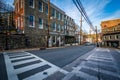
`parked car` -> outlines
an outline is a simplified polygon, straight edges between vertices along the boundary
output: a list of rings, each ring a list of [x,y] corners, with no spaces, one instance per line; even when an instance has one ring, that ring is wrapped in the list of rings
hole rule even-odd
[[[85,45],[86,46],[94,45],[92,43],[88,42],[86,42]]]

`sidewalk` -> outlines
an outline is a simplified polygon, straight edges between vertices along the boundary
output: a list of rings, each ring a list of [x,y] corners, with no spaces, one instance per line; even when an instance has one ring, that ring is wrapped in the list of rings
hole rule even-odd
[[[116,62],[115,62],[113,57],[110,53],[110,49],[98,48],[97,48],[90,52],[92,54],[90,55],[81,63],[74,67],[73,66],[73,70],[65,76],[62,80],[120,80],[120,77],[118,67],[116,64]]]
[[[17,52],[24,51],[37,50],[42,50],[53,49],[62,48],[71,47],[71,45],[66,45],[65,46],[55,47],[50,47],[45,49],[35,48],[29,48],[17,49],[5,50],[0,50],[0,54],[2,52]],[[72,45],[73,46],[82,46],[80,45]]]

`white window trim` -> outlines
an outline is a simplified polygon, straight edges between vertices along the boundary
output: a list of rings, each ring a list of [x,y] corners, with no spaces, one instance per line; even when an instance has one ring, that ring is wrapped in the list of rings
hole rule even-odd
[[[39,24],[39,29],[43,29],[43,19],[41,17],[42,21],[42,25]],[[40,18],[39,17],[39,19],[40,19]]]
[[[54,31],[56,31],[56,23],[54,23],[54,28],[55,26]]]
[[[55,12],[54,15],[55,13],[54,18],[56,18],[56,10],[54,9]]]
[[[60,20],[60,13],[58,13],[58,20]]]
[[[30,6],[28,7],[35,8],[35,4],[34,0],[33,1],[33,6],[28,5]]]
[[[42,11],[40,10],[38,11],[43,12],[43,2],[41,2],[42,4]]]

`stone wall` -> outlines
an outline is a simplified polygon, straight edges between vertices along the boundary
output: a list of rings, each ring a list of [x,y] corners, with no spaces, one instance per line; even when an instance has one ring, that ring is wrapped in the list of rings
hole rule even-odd
[[[10,35],[0,34],[0,49],[2,50],[6,49],[6,47],[9,49],[13,49],[24,48],[28,46],[27,44],[25,35]]]

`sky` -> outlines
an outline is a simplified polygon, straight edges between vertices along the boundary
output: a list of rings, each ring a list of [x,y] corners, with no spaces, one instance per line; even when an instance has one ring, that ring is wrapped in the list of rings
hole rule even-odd
[[[100,27],[101,21],[111,20],[112,19],[116,19],[120,18],[120,0],[79,0],[81,1],[86,12],[89,18],[93,25],[93,26],[97,26],[100,31],[101,27],[101,25]],[[73,18],[78,25],[80,25],[80,15],[81,17],[80,13],[76,7],[73,2],[73,0],[50,0],[50,2],[57,6],[57,7],[61,9],[68,15]],[[89,26],[83,18],[83,30],[86,30],[84,31],[88,32],[90,31],[90,27]],[[6,0],[8,4],[12,5],[13,4],[13,0]]]

